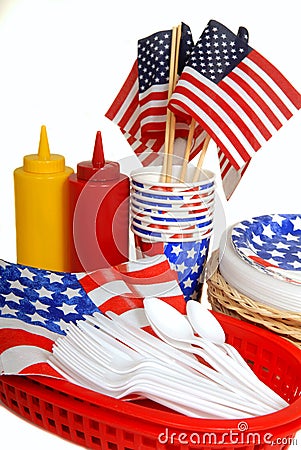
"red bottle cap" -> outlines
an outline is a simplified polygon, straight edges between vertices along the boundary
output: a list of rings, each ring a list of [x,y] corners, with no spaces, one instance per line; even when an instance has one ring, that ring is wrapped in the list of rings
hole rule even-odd
[[[86,161],[80,162],[77,166],[77,177],[83,180],[98,181],[102,182],[111,180],[118,179],[120,175],[120,167],[118,162],[109,161],[105,161],[104,156],[101,132],[97,130],[94,149],[92,161]]]

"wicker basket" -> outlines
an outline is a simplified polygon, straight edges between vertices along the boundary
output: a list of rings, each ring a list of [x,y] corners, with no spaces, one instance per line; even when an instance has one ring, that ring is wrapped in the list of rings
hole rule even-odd
[[[207,290],[208,300],[214,310],[259,326],[267,329],[281,336],[294,343],[297,347],[301,348],[301,314],[293,312],[277,310],[262,303],[253,300],[242,294],[228,283],[217,269],[207,282]]]

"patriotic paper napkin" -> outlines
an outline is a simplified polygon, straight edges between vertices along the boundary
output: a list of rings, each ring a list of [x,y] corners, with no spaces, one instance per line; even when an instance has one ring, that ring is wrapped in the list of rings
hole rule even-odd
[[[52,350],[53,343],[59,336],[64,335],[69,322],[76,322],[84,319],[84,315],[92,314],[97,311],[105,312],[109,310],[124,316],[129,320],[137,308],[143,308],[143,298],[153,296],[163,299],[184,313],[185,309],[185,302],[177,278],[176,272],[171,269],[165,255],[146,258],[140,261],[125,263],[119,266],[103,269],[90,273],[68,273],[54,272],[10,263],[0,260],[0,374],[41,375],[57,377],[62,377],[46,363]]]

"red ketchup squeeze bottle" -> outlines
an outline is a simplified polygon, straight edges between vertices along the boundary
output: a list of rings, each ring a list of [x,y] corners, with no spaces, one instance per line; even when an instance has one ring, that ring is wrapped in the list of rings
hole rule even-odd
[[[70,176],[68,180],[69,196],[69,217],[70,245],[69,258],[70,272],[87,272],[119,264],[128,261],[129,249],[129,178],[120,172],[119,162],[105,161],[104,156],[101,133],[97,131],[92,161],[82,161],[77,166],[77,173]]]

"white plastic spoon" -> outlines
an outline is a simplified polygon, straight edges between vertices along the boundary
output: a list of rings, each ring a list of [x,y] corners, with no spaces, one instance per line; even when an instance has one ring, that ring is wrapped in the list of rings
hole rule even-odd
[[[194,335],[194,332],[187,318],[169,304],[157,298],[145,298],[144,303],[145,311],[148,318],[155,327],[168,338],[179,342],[182,350],[192,351],[194,348],[190,349],[191,345],[195,345],[204,351],[197,353],[201,356],[213,367],[219,371],[223,371],[227,373],[235,374],[237,369],[237,364],[217,346],[210,341]]]
[[[218,321],[210,312],[207,308],[197,301],[193,300],[189,300],[186,305],[186,310],[189,321],[196,332],[202,337],[209,340],[214,343],[218,345],[224,345],[226,338],[225,333],[222,327]]]
[[[252,377],[249,372],[213,344],[200,338],[195,337],[193,330],[186,317],[177,310],[167,303],[157,298],[146,298],[144,301],[144,306],[147,317],[164,335],[178,342],[178,348],[191,352],[195,350],[194,345],[202,348],[207,351],[211,351],[211,356],[215,358],[219,364],[223,366],[225,374],[230,373],[236,381],[238,385],[244,385],[247,389],[251,389],[261,396],[269,400],[269,404],[283,407],[288,405],[283,399],[257,378]]]
[[[254,395],[254,391],[248,389],[244,386],[238,385],[235,379],[232,379],[225,375],[219,372],[215,372],[219,375],[222,375],[230,390],[232,396],[241,400],[246,404],[252,405],[257,408],[257,414],[261,415],[269,413],[272,411],[275,411],[275,406],[271,409],[270,404],[264,403],[260,397]],[[179,349],[181,349],[181,343],[166,336],[156,328],[154,324],[150,321],[151,326],[158,336],[164,341],[170,345]],[[199,354],[199,350],[192,347],[196,352],[196,354]],[[185,349],[187,352],[187,348],[185,345]]]
[[[226,352],[244,367],[254,376],[256,376],[253,372],[249,366],[240,354],[234,347],[226,343],[226,337],[223,329],[219,322],[210,311],[199,302],[194,300],[189,300],[186,305],[186,310],[188,319],[194,330],[199,336],[208,340],[226,350]]]

